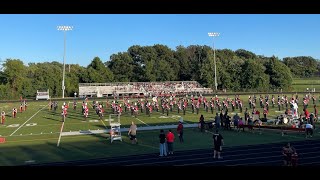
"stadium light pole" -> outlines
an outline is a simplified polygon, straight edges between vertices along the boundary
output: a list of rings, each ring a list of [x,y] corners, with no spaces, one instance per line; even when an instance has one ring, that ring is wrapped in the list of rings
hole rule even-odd
[[[213,37],[213,47],[214,57],[214,61],[215,71],[214,69],[215,77],[215,89],[217,92],[217,88],[218,84],[217,86],[217,80],[216,67],[216,63],[215,52],[214,41],[214,37],[218,37],[220,34],[221,33],[213,32],[209,32],[208,35],[209,37]]]
[[[65,88],[65,62],[66,46],[66,33],[67,31],[71,31],[73,28],[73,26],[57,26],[57,30],[59,31],[63,31],[64,33],[64,48],[63,63],[63,73],[62,88],[62,98],[64,98]]]

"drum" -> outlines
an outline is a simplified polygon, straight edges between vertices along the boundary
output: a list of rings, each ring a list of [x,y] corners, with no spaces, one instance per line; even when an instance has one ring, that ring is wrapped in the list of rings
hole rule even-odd
[[[298,120],[294,120],[293,123],[295,124],[296,128],[299,128],[300,122]]]
[[[286,124],[288,123],[288,118],[286,117],[283,118],[283,123]]]

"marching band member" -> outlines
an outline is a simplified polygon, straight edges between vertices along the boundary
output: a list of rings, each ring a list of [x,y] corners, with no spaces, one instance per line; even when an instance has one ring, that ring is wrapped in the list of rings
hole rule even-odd
[[[12,111],[13,117],[14,118],[16,118],[17,111],[18,110],[14,107]]]
[[[4,124],[5,122],[5,117],[6,119],[5,115],[5,111],[2,111],[1,114],[1,124]]]

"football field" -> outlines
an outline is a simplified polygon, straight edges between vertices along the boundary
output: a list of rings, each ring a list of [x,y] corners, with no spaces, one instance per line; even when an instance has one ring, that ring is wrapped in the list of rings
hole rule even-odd
[[[5,124],[0,126],[0,136],[5,139],[5,143],[0,143],[0,165],[24,165],[30,163],[43,163],[98,158],[115,157],[119,156],[152,153],[158,152],[158,140],[159,130],[154,130],[142,131],[141,129],[149,127],[150,129],[171,128],[176,136],[175,150],[186,150],[206,148],[212,148],[212,134],[208,133],[202,133],[196,128],[185,128],[185,143],[178,143],[178,137],[175,129],[180,118],[183,118],[184,126],[196,125],[202,113],[207,121],[215,116],[210,111],[206,112],[201,107],[199,114],[192,113],[190,107],[187,111],[185,115],[175,109],[167,115],[160,112],[153,111],[150,117],[144,112],[135,117],[128,112],[124,112],[120,118],[121,128],[125,130],[129,127],[132,121],[136,123],[138,127],[138,140],[139,144],[135,145],[131,143],[126,131],[122,132],[122,142],[118,141],[110,142],[108,131],[110,129],[109,120],[109,115],[112,114],[110,106],[106,108],[103,119],[99,119],[93,108],[89,108],[89,115],[86,121],[81,113],[81,106],[82,100],[78,100],[77,109],[73,110],[73,102],[72,99],[69,103],[68,115],[64,124],[62,121],[61,112],[61,106],[64,101],[58,101],[58,111],[50,110],[49,101],[32,101],[28,102],[27,110],[22,112],[19,111],[20,102],[12,103],[0,103],[1,111],[5,111],[7,115]],[[250,133],[248,132],[240,133],[232,131],[221,131],[226,140],[226,146],[232,146],[267,143],[303,140],[305,135],[295,133],[281,136],[279,132],[264,131],[261,133]],[[269,118],[282,114],[275,108],[270,110]],[[18,111],[16,119],[12,117],[12,107],[16,107]],[[238,110],[232,112],[229,108],[229,113],[232,117]],[[96,134],[84,134],[87,132],[100,132]],[[318,138],[317,130],[313,138]],[[56,146],[60,136],[60,146]],[[113,121],[117,120],[116,116],[112,116]],[[87,104],[92,105],[92,98]],[[244,101],[245,107],[248,105],[244,99]],[[311,105],[310,107],[309,111],[312,112]],[[100,100],[105,105],[104,100]]]

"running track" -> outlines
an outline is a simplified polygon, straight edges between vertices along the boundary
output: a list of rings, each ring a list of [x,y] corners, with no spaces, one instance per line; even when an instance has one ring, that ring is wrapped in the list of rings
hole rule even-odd
[[[253,145],[224,148],[223,151],[223,159],[213,159],[213,154],[211,149],[206,149],[182,151],[175,152],[174,155],[163,157],[159,157],[158,154],[149,154],[130,156],[126,156],[110,158],[92,159],[88,160],[61,162],[57,163],[35,164],[30,166],[281,166],[283,162],[283,158],[281,152],[285,143],[272,143],[274,144],[257,145]],[[312,140],[308,139],[304,141],[291,142],[291,145],[297,150],[299,157],[299,166],[307,166],[320,165],[320,140]]]

